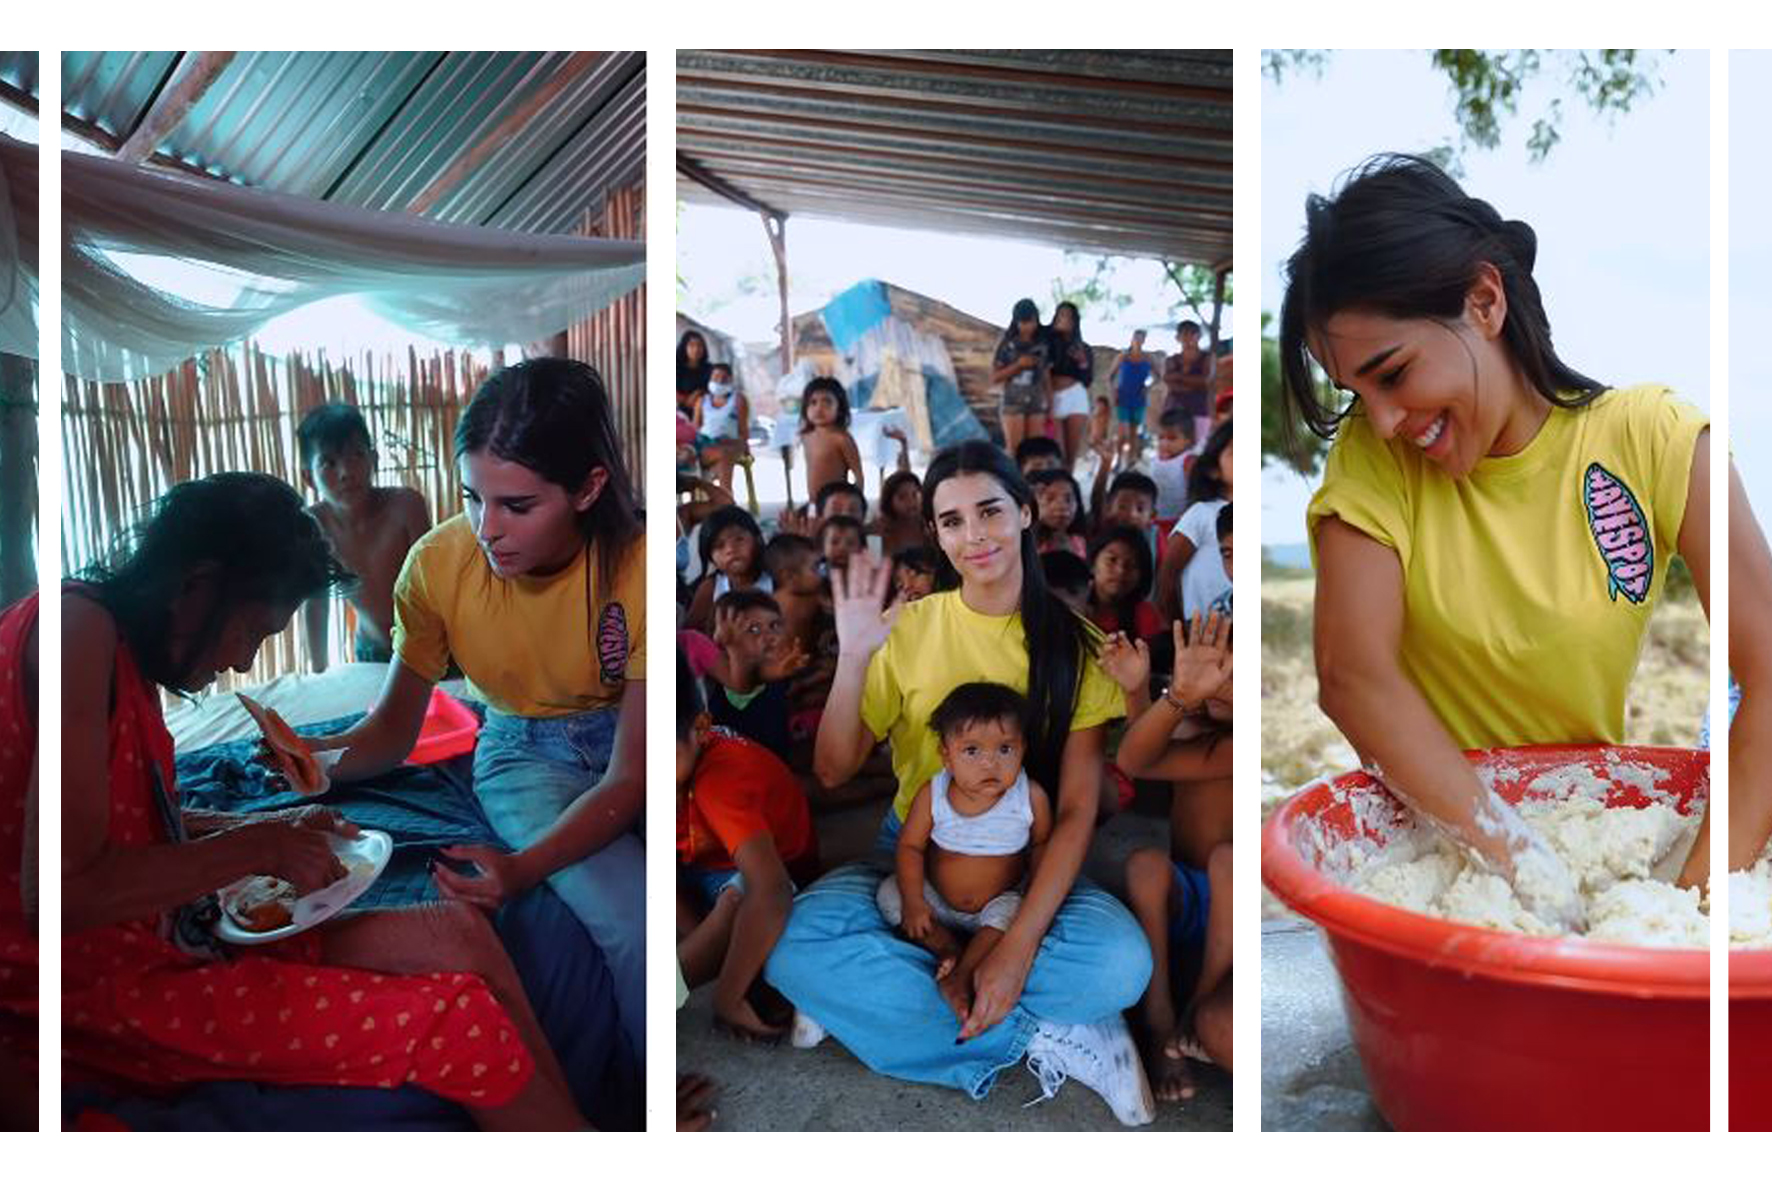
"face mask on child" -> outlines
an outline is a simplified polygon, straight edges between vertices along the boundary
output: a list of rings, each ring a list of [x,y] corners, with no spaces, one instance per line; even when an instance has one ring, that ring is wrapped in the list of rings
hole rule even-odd
[[[710,382],[708,389],[710,394],[717,398],[723,398],[732,392],[734,387],[730,383],[714,382]]]

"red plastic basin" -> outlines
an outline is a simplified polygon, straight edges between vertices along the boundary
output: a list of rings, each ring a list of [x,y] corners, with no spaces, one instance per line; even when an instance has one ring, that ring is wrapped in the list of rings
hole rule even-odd
[[[1343,887],[1319,867],[1338,845],[1361,836],[1382,845],[1385,818],[1402,816],[1404,807],[1362,771],[1302,791],[1280,807],[1263,828],[1262,879],[1281,900],[1325,929],[1355,1044],[1379,1111],[1399,1130],[1707,1130],[1709,1123],[1709,958],[1706,950],[1668,950],[1521,936],[1461,925],[1390,906]],[[1650,747],[1548,746],[1466,753],[1474,763],[1494,769],[1495,789],[1517,803],[1538,774],[1584,764],[1611,784],[1607,807],[1642,807],[1650,800],[1607,770],[1621,762],[1668,772],[1655,789],[1677,799],[1682,812],[1701,805],[1708,793],[1708,755],[1701,751]]]
[[[1772,1070],[1768,1069],[1768,1050],[1772,1048],[1772,950],[1737,951],[1729,954],[1729,1124],[1732,1131],[1772,1131]]]
[[[479,721],[468,707],[441,689],[434,688],[428,704],[420,736],[406,762],[413,765],[433,764],[472,751],[476,745]]]

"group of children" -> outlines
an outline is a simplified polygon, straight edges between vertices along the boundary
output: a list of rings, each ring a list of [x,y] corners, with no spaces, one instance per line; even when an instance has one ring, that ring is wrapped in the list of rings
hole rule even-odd
[[[875,547],[891,568],[884,603],[914,601],[934,592],[938,566],[919,478],[905,463],[885,481],[872,517],[847,426],[848,402],[834,378],[810,384],[801,409],[813,498],[807,512],[784,511],[771,532],[737,505],[682,506],[684,540],[697,527],[698,577],[681,582],[678,743],[679,955],[689,985],[716,981],[714,1015],[720,1027],[749,1038],[806,1040],[789,1007],[761,982],[762,968],[786,921],[794,887],[818,872],[818,852],[807,803],[813,743],[837,661],[832,580],[859,550]],[[1014,460],[1037,496],[1036,538],[1045,580],[1057,597],[1101,630],[1101,666],[1125,692],[1128,720],[1102,769],[1102,818],[1130,803],[1137,779],[1171,788],[1171,850],[1140,849],[1126,864],[1126,897],[1150,943],[1157,969],[1136,1014],[1155,1096],[1180,1101],[1193,1095],[1190,1058],[1230,1068],[1231,432],[1228,410],[1201,442],[1192,416],[1179,408],[1162,416],[1155,461],[1136,466],[1107,444],[1087,498],[1054,439],[1037,433],[1020,440]],[[1049,786],[1030,782],[1022,767],[1028,703],[1007,686],[975,682],[955,688],[932,717],[945,769],[919,791],[899,836],[893,875],[880,887],[878,902],[887,921],[935,955],[937,988],[960,1015],[970,972],[1007,928],[1053,824]]]

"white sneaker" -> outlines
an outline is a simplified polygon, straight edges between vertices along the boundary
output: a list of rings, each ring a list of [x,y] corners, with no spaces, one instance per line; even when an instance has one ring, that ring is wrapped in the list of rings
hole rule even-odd
[[[821,1043],[828,1035],[827,1030],[820,1024],[802,1011],[795,1009],[789,1040],[792,1046],[798,1048],[812,1048]]]
[[[1140,1126],[1154,1121],[1154,1101],[1142,1063],[1124,1019],[1118,1015],[1092,1024],[1063,1025],[1040,1021],[1027,1049],[1027,1062],[1042,1084],[1043,1098],[1051,1098],[1066,1078],[1073,1078],[1100,1095],[1123,1126]]]

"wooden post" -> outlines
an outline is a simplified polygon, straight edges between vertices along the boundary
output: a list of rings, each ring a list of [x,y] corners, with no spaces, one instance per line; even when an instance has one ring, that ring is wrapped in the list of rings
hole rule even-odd
[[[203,97],[236,56],[236,52],[196,52],[180,64],[177,75],[166,89],[156,98],[131,135],[117,150],[115,158],[130,163],[139,163],[150,158],[159,146]]]
[[[8,354],[0,354],[0,603],[11,604],[34,590],[37,582],[32,539],[36,498],[35,494],[37,423],[34,395],[36,366],[28,360]]]
[[[1208,351],[1215,355],[1216,345],[1218,344],[1226,280],[1229,271],[1229,267],[1221,267],[1215,271],[1214,299],[1211,319]]]
[[[760,216],[773,252],[778,274],[778,288],[780,308],[780,328],[782,343],[782,371],[784,375],[792,371],[795,362],[792,319],[789,308],[789,276],[785,237],[787,214],[781,213],[760,212]]]

